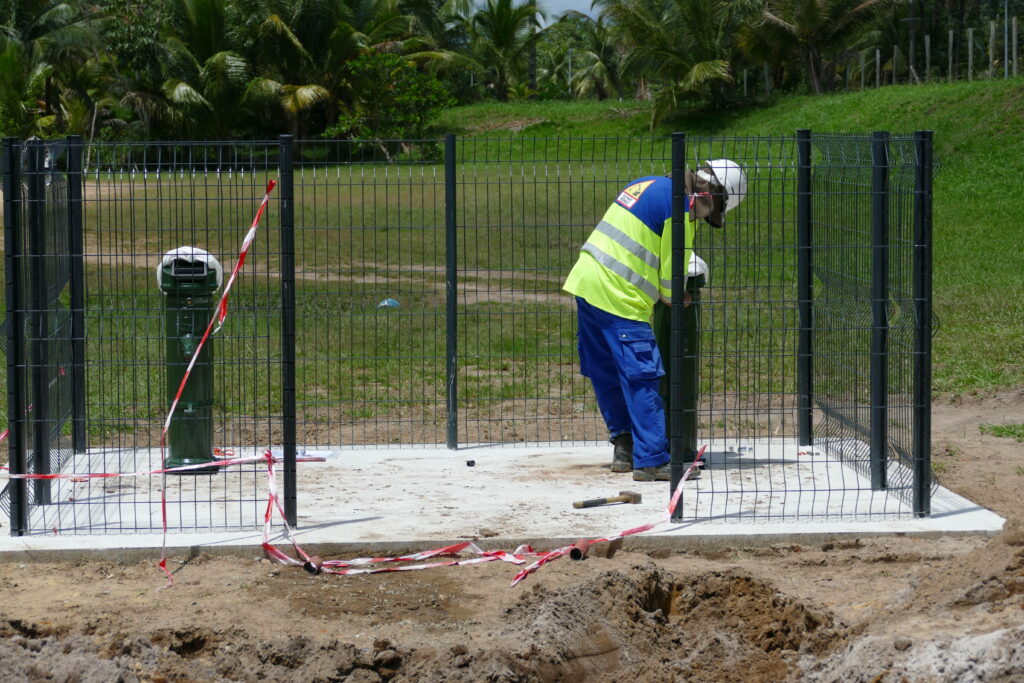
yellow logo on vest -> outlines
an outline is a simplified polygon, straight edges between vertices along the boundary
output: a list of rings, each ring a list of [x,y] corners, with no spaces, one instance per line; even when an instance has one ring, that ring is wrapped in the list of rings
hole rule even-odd
[[[656,181],[652,180],[647,180],[630,185],[621,192],[617,198],[616,201],[628,209],[632,208],[646,189]]]

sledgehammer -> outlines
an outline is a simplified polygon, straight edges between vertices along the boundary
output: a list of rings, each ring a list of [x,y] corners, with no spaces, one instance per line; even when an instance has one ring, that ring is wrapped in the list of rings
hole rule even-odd
[[[620,491],[620,494],[617,496],[579,501],[573,502],[573,507],[578,509],[599,506],[612,503],[622,503],[639,504],[642,498],[640,493],[631,491]]]

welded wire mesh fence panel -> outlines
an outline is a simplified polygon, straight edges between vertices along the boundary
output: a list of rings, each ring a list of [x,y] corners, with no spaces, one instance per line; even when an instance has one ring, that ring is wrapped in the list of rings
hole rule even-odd
[[[446,412],[446,318],[445,185],[441,141],[302,141],[295,147],[297,443],[308,446],[356,444],[389,446],[445,443]]]
[[[793,505],[802,488],[800,480],[792,477],[798,448],[797,414],[798,394],[797,359],[799,319],[797,289],[797,152],[794,137],[686,137],[686,165],[697,171],[709,160],[730,158],[745,170],[748,188],[742,203],[728,214],[724,227],[716,230],[702,221],[695,237],[694,252],[709,265],[710,278],[700,297],[700,347],[698,391],[698,441],[708,446],[704,457],[709,469],[696,486],[698,492],[691,512],[696,518],[765,519],[794,514],[797,508]]]
[[[912,138],[877,139],[863,135],[807,136],[807,159],[801,162],[798,137],[754,138],[686,137],[688,166],[699,169],[706,159],[730,158],[747,170],[748,186],[745,201],[729,214],[723,230],[700,226],[694,251],[710,264],[711,278],[700,299],[699,442],[708,446],[705,475],[695,483],[696,494],[686,494],[685,517],[749,520],[909,515],[915,483],[913,468],[915,300],[913,219],[916,163]],[[807,186],[801,199],[800,172],[807,172]]]
[[[45,474],[57,471],[71,457],[70,419],[72,414],[71,393],[71,317],[69,312],[70,246],[68,226],[68,144],[64,141],[49,143],[34,139],[24,144],[9,143],[5,171],[17,165],[17,180],[8,174],[5,191],[13,193],[5,208],[13,214],[8,236],[15,247],[7,264],[12,290],[18,294],[18,315],[13,318],[9,330],[18,352],[8,357],[8,377],[17,389],[14,395],[8,397],[8,423],[15,423],[11,443],[12,471]],[[2,495],[5,509],[10,510],[12,499],[19,511],[11,517],[12,527],[26,527],[25,510],[52,503],[52,484],[45,480],[37,480],[14,491],[9,484]]]
[[[185,245],[208,251],[230,272],[269,178],[277,176],[276,143],[155,143],[147,144],[97,144],[87,147],[82,177],[85,444],[63,467],[64,473],[143,473],[162,468],[160,444],[163,425],[183,370],[203,333],[220,292],[177,302],[188,311],[168,311],[170,298],[159,289],[156,274],[166,252]],[[194,420],[200,433],[213,433],[202,459],[228,454],[251,456],[280,441],[280,293],[277,233],[272,209],[232,290],[229,316],[223,328],[207,341],[210,356],[196,363],[190,383],[206,382],[213,401],[182,399],[175,420]],[[263,466],[248,464],[200,474],[53,481],[52,504],[32,507],[30,529],[96,533],[161,529],[161,487],[166,489],[169,529],[251,527],[261,518],[266,482]],[[166,455],[171,464],[189,439],[172,440]]]
[[[670,172],[669,140],[661,138],[487,138],[459,141],[457,169],[458,218],[459,437],[466,442],[566,442],[606,440],[609,436],[596,408],[590,383],[579,374],[575,335],[575,302],[561,287],[585,240],[618,192],[633,178]]]
[[[68,147],[65,141],[47,143],[30,143],[25,151],[36,158],[28,163],[33,166],[26,175],[28,189],[30,307],[32,315],[28,357],[35,387],[31,400],[36,449],[32,470],[38,473],[57,472],[71,455],[70,420],[72,412],[71,397],[71,315],[69,310],[70,244],[68,190]],[[36,504],[50,503],[51,483],[37,480],[30,500]]]
[[[830,495],[843,499],[843,509],[858,515],[906,514],[913,484],[910,453],[913,422],[913,345],[916,326],[912,280],[914,251],[913,205],[915,159],[912,138],[890,140],[887,135],[863,136],[816,135],[813,139],[813,203],[814,347],[813,398],[818,411],[815,417],[813,452],[838,457],[861,477],[856,485],[846,478]]]
[[[835,453],[867,480],[871,477],[870,445],[872,396],[873,280],[873,215],[878,207],[873,204],[873,176],[877,166],[872,155],[872,142],[870,136],[815,136],[813,142],[814,234],[814,358],[813,397],[820,414],[815,416],[814,443],[825,452]]]
[[[461,140],[102,144],[83,147],[82,175],[43,172],[50,182],[34,228],[26,209],[4,227],[24,239],[19,280],[26,322],[36,315],[36,337],[22,324],[22,388],[28,397],[56,377],[51,431],[33,431],[19,451],[42,467],[69,472],[137,472],[161,467],[160,435],[179,377],[220,291],[203,301],[165,295],[154,276],[179,277],[168,251],[187,246],[207,250],[229,273],[269,177],[285,177],[294,201],[272,205],[232,293],[229,318],[196,365],[210,399],[186,398],[182,409],[210,430],[209,454],[253,455],[273,449],[490,443],[601,442],[608,436],[588,381],[578,373],[575,302],[561,287],[583,244],[617,194],[631,180],[672,170],[670,138],[504,138]],[[701,223],[694,250],[711,268],[698,302],[697,440],[707,447],[707,472],[684,497],[686,518],[761,519],[902,514],[921,477],[922,354],[921,177],[915,138],[801,134],[797,136],[685,138],[685,165],[699,170],[707,159],[732,159],[749,178],[745,198],[718,230]],[[30,530],[125,531],[158,529],[161,486],[166,486],[173,529],[244,527],[258,522],[266,477],[255,463],[200,475],[53,482],[49,504],[32,483]],[[63,228],[80,190],[81,259]],[[61,253],[34,257],[28,233],[39,234]],[[48,434],[59,457],[36,458],[37,441]],[[80,303],[67,293],[77,265],[81,271]],[[19,197],[30,197],[32,179],[21,178]],[[63,389],[70,363],[72,392]]]
[[[28,210],[27,205],[28,187],[24,177],[31,169],[29,156],[23,145],[15,139],[5,139],[3,150],[3,171],[5,253],[6,363],[5,373],[7,434],[5,461],[11,472],[20,473],[27,472],[36,455],[35,431],[29,428],[26,415],[32,394],[31,377],[26,359],[28,338],[31,332],[28,296],[29,288]],[[0,508],[6,513],[11,533],[22,533],[26,527],[29,490],[24,480],[7,481],[0,494]]]
[[[888,261],[888,295],[886,324],[888,333],[886,359],[888,376],[887,389],[886,459],[892,463],[887,468],[886,490],[909,504],[913,499],[916,486],[931,488],[931,482],[919,481],[920,476],[915,477],[916,461],[924,458],[930,461],[929,454],[916,452],[914,439],[915,421],[921,418],[916,410],[915,385],[920,379],[915,374],[914,354],[918,352],[915,343],[922,321],[918,319],[916,307],[919,294],[915,289],[915,259],[919,259],[919,236],[915,232],[915,223],[919,218],[920,204],[914,200],[921,189],[918,185],[920,159],[915,136],[895,135],[890,137],[887,151],[889,168],[888,206],[889,234],[885,247]]]

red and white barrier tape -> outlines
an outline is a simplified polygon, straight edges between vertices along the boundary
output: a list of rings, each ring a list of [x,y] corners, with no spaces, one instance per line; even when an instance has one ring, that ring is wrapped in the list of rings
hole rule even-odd
[[[215,323],[219,331],[227,315],[227,304],[230,291],[243,264],[256,233],[260,221],[276,183],[272,178],[267,184],[265,194],[242,244],[237,261],[225,286],[215,312],[210,321],[188,364],[170,408],[161,433],[160,445],[161,461],[161,469],[166,469],[166,438],[171,421],[188,380],[203,347],[211,334]],[[161,508],[163,524],[163,538],[161,559],[158,565],[167,577],[168,581],[165,587],[173,586],[173,577],[166,567],[166,541],[167,519],[166,496],[166,480],[164,479],[161,488]],[[165,472],[162,477],[167,477]]]
[[[513,578],[511,586],[515,586],[544,565],[571,552],[576,544],[564,546],[547,552],[536,552],[526,544],[511,552],[501,550],[485,551],[469,541],[407,555],[392,557],[359,558],[348,560],[321,560],[306,553],[294,539],[278,500],[274,480],[274,460],[268,459],[269,498],[265,516],[263,546],[268,555],[281,564],[304,567],[308,572],[347,575],[410,571],[440,567],[469,565],[499,560],[519,565],[525,564],[528,558],[535,558],[531,564],[523,569]],[[660,519],[607,536],[586,541],[587,546],[597,543],[614,541],[629,536],[645,532],[669,521],[680,499],[684,483],[701,462],[706,446],[703,446],[676,486],[664,514]],[[274,506],[282,515],[286,536],[302,561],[292,558],[270,543],[270,526]],[[401,564],[397,566],[373,567],[378,564],[412,562],[439,557],[448,557],[468,552],[471,557],[418,564]]]
[[[607,537],[589,540],[587,545],[604,542],[609,542],[650,530],[669,521],[677,505],[683,489],[683,484],[698,466],[702,459],[706,446],[702,446],[694,459],[677,484],[664,514],[661,519],[632,528]],[[531,573],[535,571],[545,564],[570,552],[576,545],[572,544],[546,553],[538,560],[518,573],[513,579],[511,585],[515,586],[523,580]]]
[[[28,473],[23,473],[0,475],[0,478],[34,480],[45,480],[66,479],[76,482],[83,482],[92,479],[151,476],[165,474],[179,473],[202,469],[215,468],[266,461],[268,456],[264,454],[259,456],[216,459],[202,463],[174,467],[132,472],[98,473],[48,473],[44,474]],[[326,458],[319,456],[298,456],[295,462],[324,462]],[[282,458],[270,457],[276,462],[282,462]],[[9,470],[5,465],[0,470]]]

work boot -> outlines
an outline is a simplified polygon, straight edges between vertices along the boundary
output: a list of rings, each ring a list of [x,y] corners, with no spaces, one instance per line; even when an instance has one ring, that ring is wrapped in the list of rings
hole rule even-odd
[[[646,467],[634,469],[632,479],[639,482],[656,481],[671,481],[671,463],[666,463],[659,466]]]
[[[614,445],[613,458],[610,468],[612,472],[619,473],[624,473],[633,471],[633,439],[631,433],[623,433],[613,438],[611,441]]]

